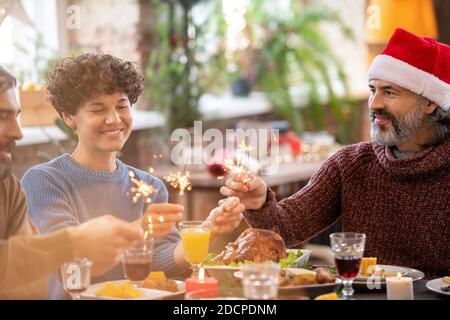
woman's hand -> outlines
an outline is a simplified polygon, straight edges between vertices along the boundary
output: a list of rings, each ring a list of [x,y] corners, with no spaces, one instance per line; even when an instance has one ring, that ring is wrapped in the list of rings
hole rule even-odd
[[[219,206],[212,210],[206,220],[207,222],[211,223],[212,236],[213,238],[221,236],[231,232],[236,229],[239,225],[243,218],[243,213],[246,207],[240,202],[238,197],[230,197],[219,201]]]
[[[117,264],[123,251],[143,239],[143,232],[139,227],[129,222],[124,221],[113,216],[106,215],[101,217],[96,218],[74,227],[70,227],[67,229],[72,242],[74,258],[87,258],[93,261],[93,268],[92,272],[94,276],[100,275],[112,268]]]
[[[148,236],[159,237],[172,233],[176,223],[181,220],[183,215],[184,207],[178,204],[166,203],[155,203],[148,206],[145,213],[141,219],[140,218],[140,223],[145,232],[148,233]]]

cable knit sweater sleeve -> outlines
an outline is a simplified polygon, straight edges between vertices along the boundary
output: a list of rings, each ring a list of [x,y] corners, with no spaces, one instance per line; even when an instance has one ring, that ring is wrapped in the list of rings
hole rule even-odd
[[[28,214],[41,233],[49,233],[66,227],[79,225],[81,223],[76,212],[74,210],[69,197],[70,192],[65,186],[47,172],[37,168],[32,168],[22,177],[22,185],[27,195],[28,209]]]
[[[263,207],[258,210],[247,210],[245,213],[245,218],[250,225],[257,228],[270,229],[280,234],[285,241],[288,247],[295,247],[315,236],[336,222],[341,213],[340,206],[341,176],[339,168],[336,162],[338,154],[329,159],[313,176],[305,187],[290,197],[278,202],[273,191],[269,187],[267,193],[267,199]]]

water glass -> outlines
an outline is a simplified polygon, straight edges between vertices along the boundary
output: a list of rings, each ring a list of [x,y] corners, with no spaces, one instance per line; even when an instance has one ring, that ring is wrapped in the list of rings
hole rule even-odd
[[[264,262],[262,263],[247,263],[242,266],[242,284],[245,298],[255,300],[264,300],[275,299],[278,294],[278,289],[280,268],[279,264],[271,262]]]
[[[61,273],[64,290],[70,294],[73,300],[79,300],[82,293],[86,291],[91,282],[91,276],[92,260],[86,259],[79,259],[64,263],[61,267]]]

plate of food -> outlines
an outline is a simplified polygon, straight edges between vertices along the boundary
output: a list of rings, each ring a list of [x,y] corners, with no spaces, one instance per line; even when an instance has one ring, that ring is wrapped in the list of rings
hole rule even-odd
[[[434,279],[429,281],[426,283],[426,287],[430,290],[443,295],[450,296],[450,276],[446,276],[446,277]]]
[[[334,292],[338,284],[335,280],[334,270],[330,268],[319,267],[312,270],[301,268],[285,268],[280,270],[278,292],[280,299],[290,299],[290,296],[294,296],[299,297],[299,296],[308,297],[309,299],[313,299],[318,296]],[[241,281],[242,277],[242,271],[235,271],[234,276]]]
[[[80,295],[82,300],[155,300],[164,299],[179,295],[184,294],[185,288],[184,282],[182,281],[166,279],[163,272],[152,272],[144,282],[142,287],[137,288],[128,280],[120,280],[97,283],[90,286],[88,288],[85,292]]]
[[[312,270],[301,268],[290,268],[282,269],[280,273],[279,284],[279,289],[282,291],[288,291],[307,288],[320,287],[336,287],[336,280],[335,275],[333,270],[327,268],[319,267]]]
[[[334,287],[338,284],[336,284],[334,271],[331,269],[322,267],[318,267],[313,270],[301,268],[285,268],[280,270],[279,281],[279,290],[284,291],[289,291],[303,288],[322,287]],[[234,276],[239,279],[242,279],[242,271],[235,271]]]
[[[302,249],[287,249],[283,240],[280,235],[270,230],[252,228],[248,228],[233,242],[228,244],[223,251],[218,254],[209,254],[207,260],[204,265],[205,269],[209,275],[216,278],[220,281],[239,282],[240,280],[235,277],[234,273],[240,270],[240,266],[246,263],[254,263],[270,261],[279,263],[282,268],[295,268],[307,264],[311,251]]]
[[[356,286],[369,286],[376,288],[377,284],[385,286],[386,282],[386,277],[392,277],[397,276],[398,273],[403,277],[411,277],[415,281],[423,279],[425,275],[422,271],[411,268],[399,266],[389,265],[377,264],[377,258],[367,258],[363,257],[361,261],[361,266],[360,271],[356,278],[354,279],[353,284]]]

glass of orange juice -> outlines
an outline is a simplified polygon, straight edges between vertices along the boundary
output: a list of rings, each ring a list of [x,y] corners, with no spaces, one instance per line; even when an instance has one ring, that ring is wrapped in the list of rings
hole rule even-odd
[[[193,276],[197,275],[200,267],[206,260],[208,252],[210,238],[211,236],[211,226],[210,222],[204,221],[182,221],[179,225],[182,242],[185,255],[185,260],[190,263],[193,270]]]

